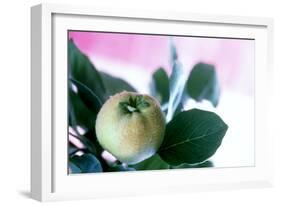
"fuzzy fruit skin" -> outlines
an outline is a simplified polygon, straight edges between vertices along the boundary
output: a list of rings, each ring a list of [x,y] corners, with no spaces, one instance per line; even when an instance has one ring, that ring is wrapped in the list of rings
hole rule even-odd
[[[148,107],[140,109],[139,112],[126,113],[120,106],[119,102],[129,101],[129,97],[134,98],[140,94],[132,92],[127,92],[125,91],[110,97],[104,104],[98,114],[95,127],[97,138],[102,147],[113,155],[119,160],[124,163],[131,164],[135,164],[144,160],[156,153],[163,140],[165,132],[165,117],[158,102],[152,97],[148,95],[141,95],[143,98],[149,105]]]

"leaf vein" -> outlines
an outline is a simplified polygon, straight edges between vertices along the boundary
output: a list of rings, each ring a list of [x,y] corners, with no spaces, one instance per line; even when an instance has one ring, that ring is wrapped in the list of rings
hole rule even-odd
[[[189,138],[183,141],[175,143],[166,147],[163,148],[159,151],[163,151],[177,146],[193,141],[201,139],[205,137],[210,136],[219,132],[225,129],[223,127],[219,129],[218,130],[208,134],[204,134],[193,138]]]

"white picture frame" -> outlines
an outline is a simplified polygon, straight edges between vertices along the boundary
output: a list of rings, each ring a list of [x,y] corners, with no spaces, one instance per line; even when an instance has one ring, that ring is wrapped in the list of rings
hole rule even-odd
[[[266,18],[208,15],[181,13],[163,13],[146,11],[120,10],[52,4],[42,4],[31,8],[31,40],[32,58],[31,79],[32,83],[31,90],[32,97],[31,104],[32,111],[31,120],[31,197],[37,200],[45,201],[108,197],[127,195],[179,192],[233,189],[257,187],[267,187],[273,185],[273,163],[272,146],[273,137],[271,127],[268,123],[269,113],[272,98],[269,92],[273,73],[273,47],[273,20]],[[172,31],[177,35],[184,31],[180,29],[187,25],[194,27],[192,35],[230,37],[253,38],[257,40],[256,52],[255,85],[255,167],[229,168],[214,168],[161,171],[80,175],[68,176],[67,171],[67,142],[66,107],[65,102],[67,98],[66,84],[60,82],[67,80],[66,51],[66,42],[64,38],[68,29],[86,30],[96,26],[103,30],[124,31],[132,29],[136,31],[146,28],[150,33],[157,32],[165,32],[161,26],[157,28],[152,26],[156,21],[178,29]],[[137,22],[137,27],[129,27]],[[114,24],[117,20],[121,24]]]

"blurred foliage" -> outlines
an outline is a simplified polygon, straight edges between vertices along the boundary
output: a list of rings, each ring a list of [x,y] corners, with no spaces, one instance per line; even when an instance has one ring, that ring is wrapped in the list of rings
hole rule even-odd
[[[189,76],[185,89],[187,93],[192,98],[199,102],[203,100],[204,99],[208,100],[214,105],[212,106],[217,106],[219,101],[220,91],[219,85],[217,77],[214,66],[209,64],[199,63],[193,67],[193,68]]]
[[[166,115],[167,124],[165,137],[163,142],[157,153],[151,157],[135,165],[127,165],[117,160],[110,161],[103,156],[104,149],[100,145],[96,137],[95,128],[95,123],[97,115],[102,105],[110,96],[125,90],[128,91],[137,92],[135,88],[123,79],[100,71],[94,66],[93,62],[77,48],[73,41],[69,39],[68,46],[68,60],[69,78],[68,101],[68,113],[69,125],[73,130],[68,132],[71,137],[69,140],[69,173],[115,172],[122,171],[153,170],[187,168],[209,167],[213,166],[212,162],[206,160],[210,158],[216,151],[220,145],[227,130],[227,126],[218,115],[214,113],[195,109],[184,111],[184,106],[189,97],[199,101],[205,99],[211,102],[214,106],[218,106],[220,90],[215,69],[213,65],[202,63],[196,64],[192,69],[188,78],[184,74],[183,65],[179,62],[176,48],[172,40],[170,46],[170,60],[172,71],[169,77],[164,68],[158,68],[153,74],[151,78],[151,95],[155,97],[160,102],[162,110]],[[79,148],[73,143],[74,139],[80,141],[84,148]]]
[[[123,91],[124,91],[136,92],[136,89],[128,83],[125,81],[123,79],[112,76],[103,72],[100,72],[100,74],[104,83],[105,87],[106,93],[104,94],[106,99],[110,96],[115,95],[113,94],[119,93]]]
[[[80,156],[76,155],[71,157],[70,160],[69,160],[72,167],[71,171],[75,173],[73,170],[74,168],[76,171],[78,167],[81,172],[82,173],[86,173],[103,172],[102,167],[98,159],[92,154],[87,153]]]
[[[152,91],[152,95],[155,96],[158,101],[162,104],[168,103],[169,97],[169,80],[168,76],[166,72],[163,68],[158,68],[153,74],[153,78]]]

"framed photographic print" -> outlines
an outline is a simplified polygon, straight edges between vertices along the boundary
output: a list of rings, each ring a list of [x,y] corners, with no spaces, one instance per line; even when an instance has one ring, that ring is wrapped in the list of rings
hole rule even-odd
[[[33,198],[42,201],[89,198],[141,194],[179,192],[272,186],[272,135],[268,119],[270,111],[271,97],[270,92],[272,71],[272,19],[262,18],[200,15],[180,13],[162,13],[142,11],[131,11],[47,4],[32,7],[32,37],[32,144],[31,193]]]

